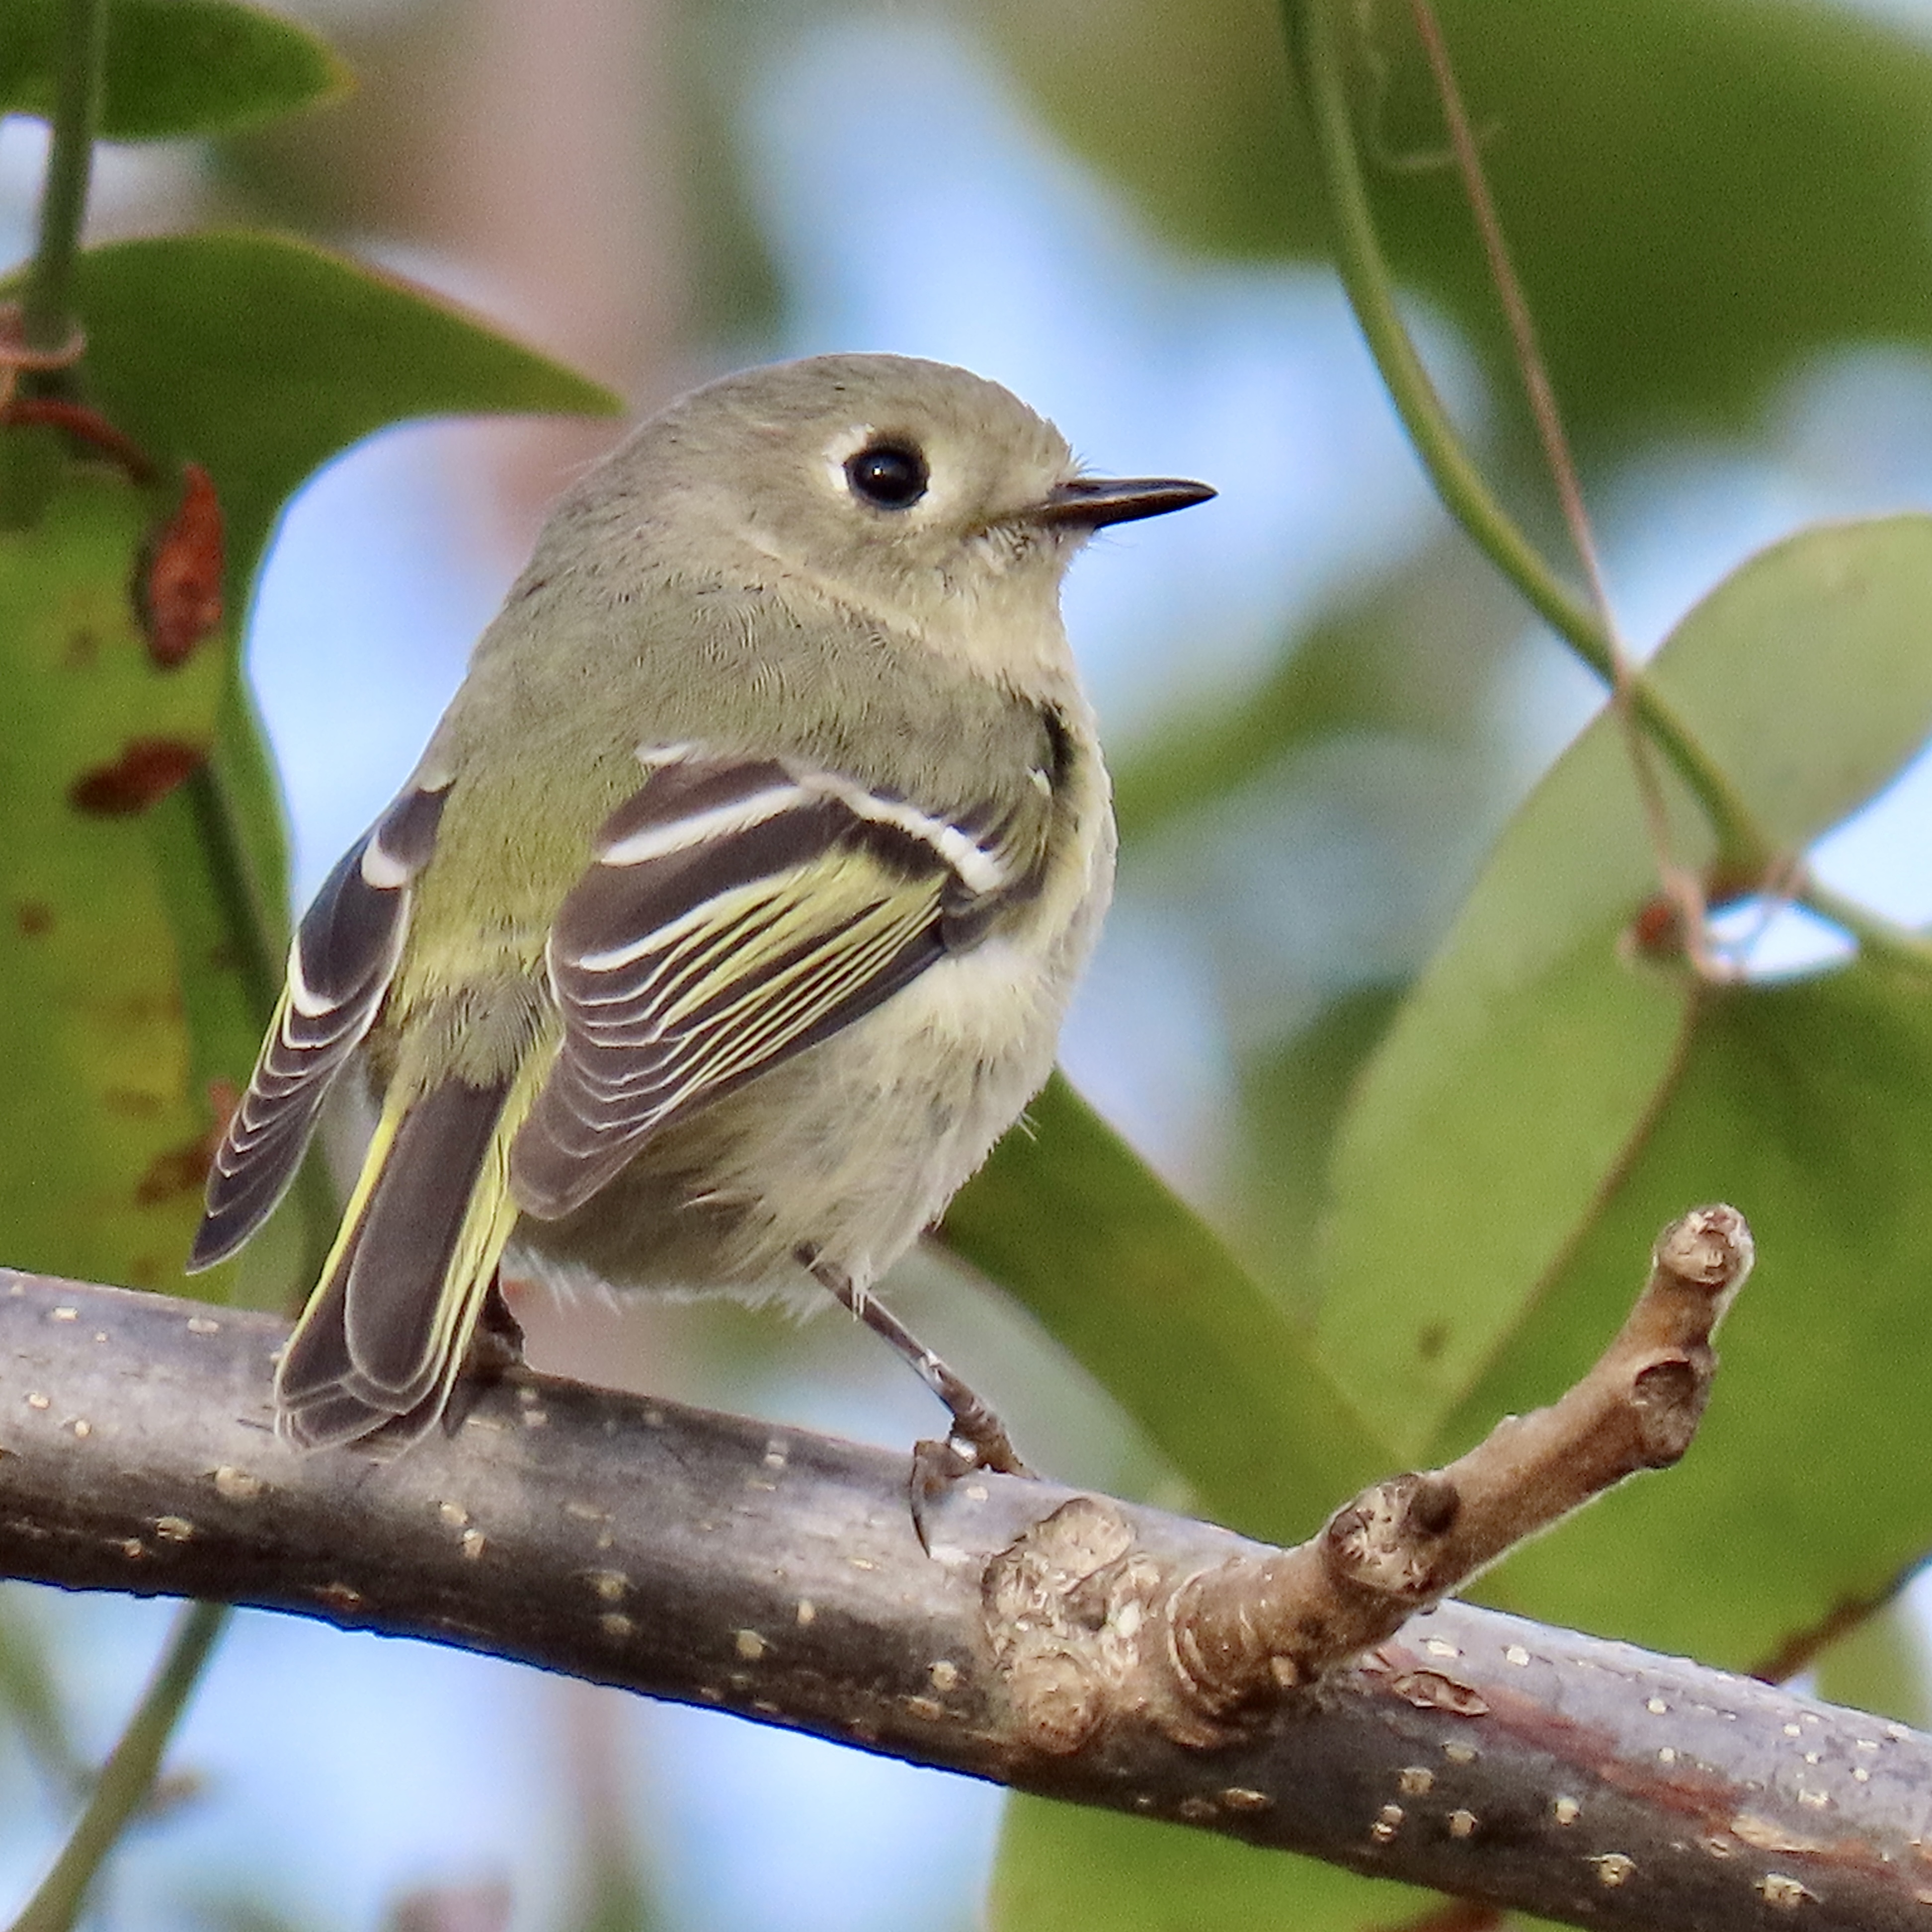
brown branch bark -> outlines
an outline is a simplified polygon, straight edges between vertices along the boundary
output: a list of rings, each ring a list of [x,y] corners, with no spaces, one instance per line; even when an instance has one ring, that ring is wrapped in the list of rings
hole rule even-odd
[[[1172,1612],[1179,1654],[1196,1702],[1217,1712],[1312,1682],[1394,1634],[1418,1610],[1460,1588],[1511,1549],[1636,1472],[1668,1466],[1681,1458],[1694,1438],[1717,1371],[1713,1334],[1750,1272],[1755,1254],[1748,1227],[1736,1209],[1719,1205],[1694,1210],[1666,1228],[1654,1251],[1650,1276],[1624,1325],[1589,1372],[1550,1407],[1502,1420],[1483,1442],[1445,1468],[1397,1475],[1374,1485],[1332,1516],[1322,1534],[1290,1551],[1232,1559],[1184,1586]]]
[[[1932,1739],[1747,1680],[1455,1604],[1416,1616],[1365,1660],[1304,1690],[1203,1724],[1168,1636],[1175,1599],[1190,1578],[1269,1554],[1215,1528],[1110,1499],[995,1476],[960,1483],[929,1512],[930,1558],[913,1534],[904,1455],[518,1375],[482,1396],[458,1432],[391,1461],[287,1450],[269,1426],[269,1359],[285,1328],[271,1318],[0,1270],[0,1573],[74,1588],[214,1598],[439,1641],[770,1722],[1065,1799],[1169,1818],[1501,1905],[1591,1924],[1888,1928],[1924,1922],[1932,1868],[1922,1842],[1932,1799]]]

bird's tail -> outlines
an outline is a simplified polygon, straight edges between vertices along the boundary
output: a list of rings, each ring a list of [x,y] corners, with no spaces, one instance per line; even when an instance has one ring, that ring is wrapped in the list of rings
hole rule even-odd
[[[452,1078],[425,1093],[388,1100],[321,1277],[283,1354],[275,1382],[279,1432],[302,1447],[320,1447],[376,1437],[398,1447],[424,1433],[442,1418],[518,1211],[508,1187],[508,1144],[530,1101],[531,1081],[513,1076],[487,1087]]]

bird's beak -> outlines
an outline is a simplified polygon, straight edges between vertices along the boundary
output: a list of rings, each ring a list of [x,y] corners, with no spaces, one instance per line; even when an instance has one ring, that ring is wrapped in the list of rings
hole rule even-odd
[[[1028,513],[1032,521],[1051,526],[1087,530],[1163,514],[1208,501],[1216,495],[1216,490],[1201,482],[1175,478],[1109,478],[1081,476],[1056,484],[1044,500]]]

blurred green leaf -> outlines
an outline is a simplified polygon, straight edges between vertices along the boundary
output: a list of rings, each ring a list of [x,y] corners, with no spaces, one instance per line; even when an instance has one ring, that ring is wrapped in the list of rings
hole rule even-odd
[[[230,523],[232,579],[244,586],[274,515],[298,484],[327,459],[380,428],[424,417],[470,413],[613,413],[620,405],[609,391],[518,343],[440,298],[381,272],[298,241],[255,233],[216,232],[125,242],[87,251],[80,262],[78,302],[89,337],[84,381],[92,400],[157,459],[198,459],[213,472]]]
[[[1686,1001],[1681,977],[1622,960],[1617,940],[1654,878],[1622,741],[1607,721],[1595,726],[1561,760],[1505,833],[1454,930],[1397,1016],[1360,1082],[1337,1137],[1319,1263],[1319,1332],[1324,1354],[1406,1460],[1419,1456],[1444,1413],[1508,1332],[1653,1101],[1676,1054]]]
[[[1509,827],[1443,950],[1426,973],[1370,1066],[1337,1141],[1324,1250],[1319,1331],[1324,1355],[1364,1412],[1407,1457],[1418,1456],[1538,1299],[1661,1102],[1691,1042],[1690,986],[1684,976],[1624,958],[1618,940],[1654,887],[1654,864],[1619,726],[1606,716],[1571,747]],[[1924,650],[1922,613],[1932,601],[1932,518],[1906,517],[1811,530],[1773,548],[1744,566],[1686,616],[1651,672],[1773,836],[1799,850],[1886,782],[1932,729],[1932,653]],[[1676,855],[1693,865],[1708,859],[1711,841],[1680,789],[1669,782]],[[1625,1283],[1654,1228],[1626,1256]]]
[[[1331,1002],[1312,1024],[1244,1070],[1242,1085],[1244,1125],[1236,1186],[1228,1191],[1227,1218],[1240,1232],[1240,1246],[1256,1279],[1295,1319],[1312,1324],[1319,1310],[1320,1283],[1316,1264],[1318,1234],[1326,1203],[1326,1174],[1334,1138],[1366,1065],[1379,1046],[1403,998],[1403,988],[1379,986],[1360,988]]]
[[[9,1150],[0,1189],[0,1253],[8,1264],[144,1286],[173,1286],[200,1209],[200,1160],[213,1120],[210,1082],[244,1082],[280,970],[286,885],[274,783],[226,632],[172,673],[154,670],[136,631],[128,591],[136,551],[157,512],[156,500],[97,467],[75,467],[37,526],[0,536],[0,626],[12,700],[23,722],[0,750],[0,802],[13,834],[0,868],[13,937],[0,956],[8,1094],[0,1130]],[[459,411],[608,410],[607,392],[398,282],[304,245],[232,234],[130,242],[88,253],[80,262],[80,306],[89,340],[83,380],[89,401],[170,476],[189,458],[209,469],[228,520],[226,608],[238,611],[274,516],[308,473],[354,440],[394,421]],[[69,796],[77,779],[153,744],[215,752],[211,764],[148,808],[110,818],[76,810]]]
[[[1932,1007],[1921,979],[1862,964],[1813,980],[1708,998],[1670,1100],[1538,1299],[1433,1446],[1442,1450],[1484,1433],[1499,1414],[1550,1400],[1586,1366],[1628,1311],[1648,1244],[1665,1221],[1698,1201],[1729,1200],[1750,1219],[1761,1258],[1719,1340],[1724,1366],[1696,1444],[1667,1478],[1624,1485],[1484,1579],[1480,1594],[1536,1616],[1740,1668],[1764,1660],[1850,1600],[1876,1596],[1932,1546],[1932,1470],[1922,1421],[1932,1361],[1924,1293],[1932,1265]]]
[[[1339,1503],[1388,1466],[1388,1456],[1343,1401],[1303,1336],[1253,1284],[1205,1226],[1058,1076],[1030,1111],[1031,1130],[1010,1133],[982,1173],[956,1198],[941,1230],[945,1244],[1014,1293],[1135,1418],[1216,1519],[1252,1534],[1290,1540],[1310,1534]]]
[[[1932,734],[1932,652],[1927,649],[1927,611],[1932,601],[1932,516],[1916,513],[1814,526],[1768,548],[1737,568],[1684,616],[1656,659],[1652,674],[1659,688],[1692,722],[1700,742],[1738,785],[1760,826],[1788,851],[1801,851],[1880,790]]]
[[[1519,0],[1443,0],[1438,10],[1567,420],[1587,450],[1677,421],[1746,424],[1771,384],[1824,346],[1850,338],[1932,344],[1932,240],[1916,190],[1932,153],[1932,49],[1848,7],[1742,0],[1624,0],[1614,7],[1522,5]],[[1278,9],[1271,0],[1199,0],[1182,15],[1151,0],[1095,0],[1072,32],[1061,10],[1000,0],[982,16],[1059,130],[1121,183],[1186,248],[1324,256],[1326,223],[1291,100]],[[1518,394],[1460,185],[1444,164],[1441,116],[1402,7],[1346,8],[1354,34],[1359,113],[1384,236],[1402,279],[1443,305]]]
[[[1124,843],[1142,840],[1277,768],[1283,759],[1348,733],[1388,734],[1456,746],[1493,766],[1493,676],[1521,631],[1520,606],[1489,566],[1460,539],[1429,547],[1393,577],[1317,620],[1304,636],[1285,641],[1279,662],[1258,685],[1163,719],[1158,734],[1110,749],[1116,812]]]
[[[208,1108],[192,1083],[182,993],[184,973],[214,976],[226,970],[214,958],[182,959],[154,856],[158,811],[142,808],[146,788],[179,780],[211,746],[226,679],[223,650],[206,644],[178,670],[157,669],[138,626],[129,591],[136,556],[162,504],[115,471],[73,470],[34,528],[0,532],[0,649],[14,724],[0,742],[0,790],[9,832],[0,868],[8,935],[0,955],[0,1060],[8,1069],[7,1106],[0,1117],[0,1222],[8,1264],[153,1288],[173,1277],[197,1217]]]
[[[1236,1932],[1236,1928],[1282,1928],[1282,1932],[1366,1932],[1412,1926],[1442,1904],[1439,1895],[1162,1822],[1018,1796],[1009,1803],[987,1916],[995,1932]]]
[[[348,70],[323,43],[296,22],[234,0],[110,0],[100,132],[106,140],[134,141],[226,133],[253,126],[338,95],[352,83]],[[0,111],[52,117],[62,0],[0,0]]]

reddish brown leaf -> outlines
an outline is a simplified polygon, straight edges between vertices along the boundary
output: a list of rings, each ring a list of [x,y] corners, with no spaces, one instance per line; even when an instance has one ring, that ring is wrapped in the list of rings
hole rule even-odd
[[[176,511],[146,548],[135,584],[135,602],[152,659],[162,669],[176,668],[222,619],[224,561],[224,525],[220,503],[211,477],[201,466],[190,463],[184,466],[182,494]]]
[[[68,801],[76,811],[94,816],[124,816],[140,813],[160,800],[192,774],[206,757],[205,748],[166,739],[137,738],[130,740],[117,760],[85,772],[68,788]]]

